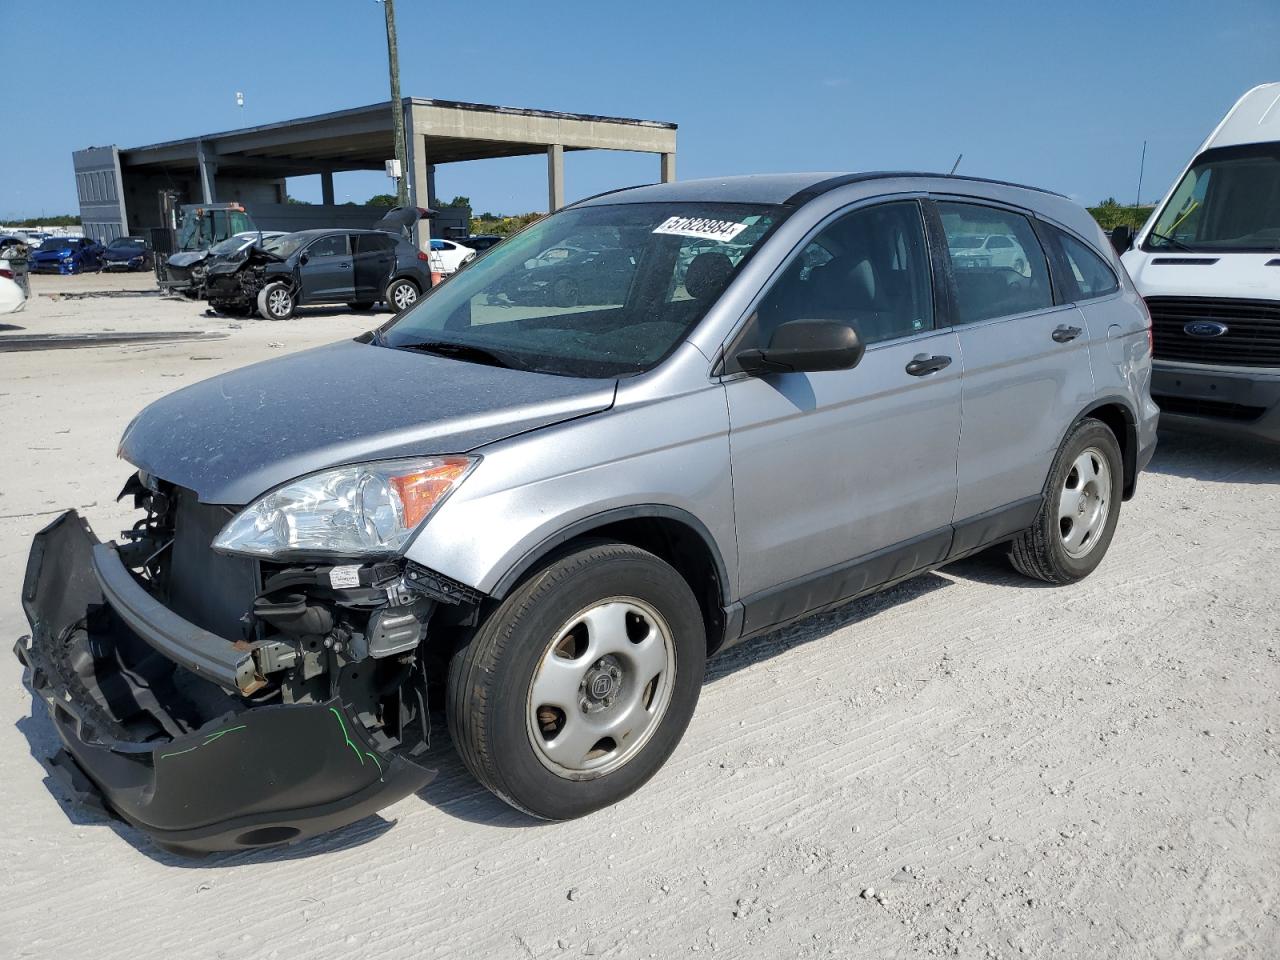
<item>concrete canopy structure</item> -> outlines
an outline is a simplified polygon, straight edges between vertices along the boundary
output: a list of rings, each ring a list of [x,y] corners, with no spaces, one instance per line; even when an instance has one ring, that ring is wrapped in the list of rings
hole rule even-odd
[[[390,101],[342,111],[131,148],[93,148],[75,153],[77,180],[87,232],[115,235],[160,226],[156,195],[166,190],[181,194],[184,202],[240,201],[250,209],[285,203],[284,178],[319,174],[324,206],[334,204],[333,174],[353,170],[382,170],[395,151]],[[553,211],[565,203],[563,159],[565,151],[610,150],[659,154],[658,176],[664,183],[675,179],[676,124],[662,122],[414,98],[402,100],[408,144],[409,169],[405,173],[411,201],[418,206],[435,206],[435,167],[440,164],[501,157],[546,155],[548,166],[548,207]],[[90,217],[107,218],[118,203],[120,221],[114,230],[92,230]]]

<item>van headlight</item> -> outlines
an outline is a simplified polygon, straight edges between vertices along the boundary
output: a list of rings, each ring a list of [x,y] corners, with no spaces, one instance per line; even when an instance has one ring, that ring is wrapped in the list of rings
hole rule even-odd
[[[274,558],[315,554],[350,556],[388,555],[399,550],[415,530],[450,494],[478,462],[476,458],[452,456],[374,462],[331,469],[294,480],[259,498],[231,519],[211,544],[219,552]]]

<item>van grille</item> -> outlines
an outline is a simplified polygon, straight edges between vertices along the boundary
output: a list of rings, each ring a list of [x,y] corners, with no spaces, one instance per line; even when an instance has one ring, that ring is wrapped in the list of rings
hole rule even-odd
[[[1174,361],[1242,366],[1280,366],[1280,301],[1189,297],[1151,297],[1145,299],[1153,321],[1154,358]],[[1209,338],[1192,337],[1184,331],[1185,326],[1194,321],[1214,321],[1227,326],[1227,333]]]

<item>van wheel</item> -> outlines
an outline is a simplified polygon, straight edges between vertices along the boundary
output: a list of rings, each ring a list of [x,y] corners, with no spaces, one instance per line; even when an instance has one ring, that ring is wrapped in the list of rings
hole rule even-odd
[[[257,296],[257,311],[265,320],[280,321],[287,320],[293,316],[296,307],[294,296],[287,285],[279,281],[269,283],[260,290]]]
[[[419,297],[419,290],[416,284],[409,280],[401,278],[391,281],[386,290],[385,300],[389,306],[397,312],[403,311],[414,304]]]
[[[1013,542],[1010,557],[1013,566],[1024,575],[1055,584],[1075,582],[1090,574],[1101,562],[1111,542],[1117,522],[1122,495],[1123,468],[1119,444],[1109,427],[1095,419],[1084,419],[1068,434],[1051,467],[1039,514],[1032,526]]]
[[[673,568],[649,552],[621,543],[597,541],[556,557],[523,582],[484,621],[450,661],[446,712],[451,736],[466,766],[482,784],[513,806],[541,819],[560,820],[581,816],[617,802],[641,786],[660,768],[682,737],[695,708],[704,674],[706,650],[705,631],[699,607],[687,583]]]

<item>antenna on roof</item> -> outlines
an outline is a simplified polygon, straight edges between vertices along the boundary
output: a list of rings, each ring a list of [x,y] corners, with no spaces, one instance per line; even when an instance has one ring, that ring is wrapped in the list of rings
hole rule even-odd
[[[949,172],[949,176],[954,174],[957,168],[958,168],[963,157],[963,153],[960,153],[957,157],[952,167]]]
[[[1137,194],[1135,200],[1135,208],[1140,206],[1141,189],[1145,165],[1145,155],[1147,148],[1147,141],[1144,139],[1140,162],[1140,168],[1138,180]]]

